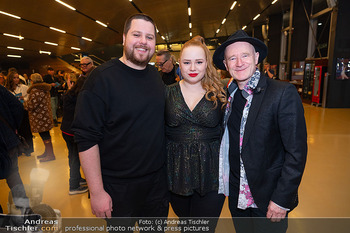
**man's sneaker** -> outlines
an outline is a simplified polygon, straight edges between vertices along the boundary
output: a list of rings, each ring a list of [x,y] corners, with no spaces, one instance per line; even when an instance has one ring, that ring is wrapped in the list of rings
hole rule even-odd
[[[69,191],[69,195],[72,195],[84,193],[88,191],[88,187],[86,186],[79,186],[78,188],[74,189],[70,189]]]
[[[81,178],[79,184],[82,185],[87,185],[87,181],[85,179]]]

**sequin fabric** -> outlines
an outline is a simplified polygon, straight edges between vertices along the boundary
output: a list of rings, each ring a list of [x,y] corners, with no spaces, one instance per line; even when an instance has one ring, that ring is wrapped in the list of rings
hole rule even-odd
[[[208,192],[218,189],[218,167],[219,151],[221,136],[221,124],[223,113],[220,108],[221,104],[219,102],[217,108],[213,110],[213,102],[207,100],[204,96],[192,111],[188,108],[182,95],[179,84],[177,83],[167,87],[165,116],[166,122],[166,139],[167,161],[169,190],[177,194],[186,196],[191,195],[195,191],[204,196]]]

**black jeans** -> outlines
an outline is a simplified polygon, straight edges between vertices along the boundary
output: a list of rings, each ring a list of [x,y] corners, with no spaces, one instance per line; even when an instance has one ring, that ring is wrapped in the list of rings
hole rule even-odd
[[[63,139],[65,140],[68,150],[68,154],[70,173],[69,184],[70,190],[78,188],[80,185],[79,183],[81,178],[80,169],[80,163],[78,150],[77,145],[74,141],[74,136],[70,136],[66,134],[62,133]]]

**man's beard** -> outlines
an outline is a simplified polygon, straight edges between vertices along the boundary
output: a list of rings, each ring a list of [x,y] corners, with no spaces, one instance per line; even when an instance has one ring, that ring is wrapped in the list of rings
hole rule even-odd
[[[134,64],[140,66],[146,66],[152,57],[145,54],[146,57],[136,58],[138,57],[134,56],[134,51],[137,49],[134,47],[131,49],[125,49],[125,53],[126,59],[133,63]],[[148,48],[144,48],[148,51],[150,50]]]

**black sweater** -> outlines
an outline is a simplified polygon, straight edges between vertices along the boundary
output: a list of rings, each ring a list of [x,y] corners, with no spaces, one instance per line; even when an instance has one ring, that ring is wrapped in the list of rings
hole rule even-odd
[[[72,129],[74,131],[75,139],[78,145],[79,152],[84,151],[97,144],[99,145],[103,180],[111,183],[117,179],[135,178],[149,174],[158,170],[163,166],[165,161],[164,128],[164,116],[165,94],[164,87],[158,73],[155,68],[149,65],[143,70],[136,70],[129,67],[117,59],[114,59],[104,64],[93,70],[86,82],[78,97]]]

